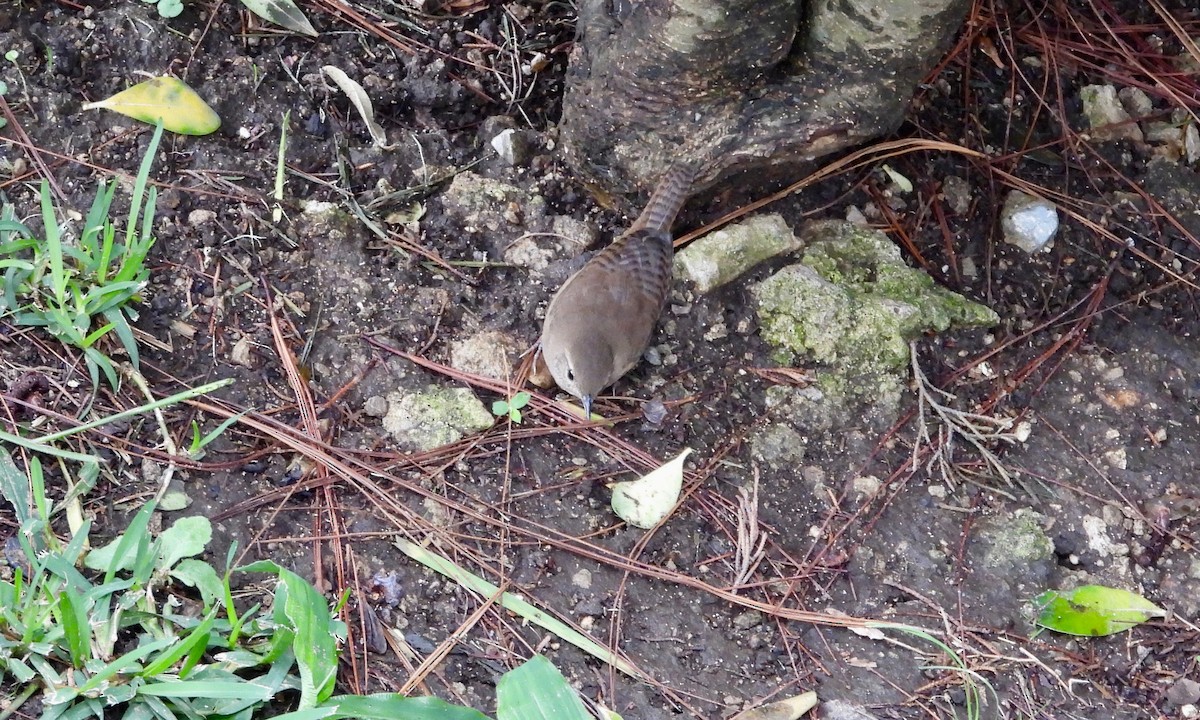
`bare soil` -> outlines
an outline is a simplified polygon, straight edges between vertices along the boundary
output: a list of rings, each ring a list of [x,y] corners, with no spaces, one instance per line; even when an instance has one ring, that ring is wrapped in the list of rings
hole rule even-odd
[[[572,35],[566,3],[448,4],[427,16],[390,2],[366,0],[341,13],[318,1],[304,6],[321,36],[309,40],[266,27],[233,3],[192,3],[173,21],[134,1],[62,2],[0,3],[0,48],[16,55],[0,65],[9,122],[0,133],[0,188],[26,219],[35,215],[38,182],[49,172],[59,205],[86,211],[99,178],[134,173],[151,133],[134,120],[79,108],[151,75],[175,74],[197,90],[223,118],[214,136],[166,136],[152,172],[161,189],[153,277],[141,311],[142,371],[159,395],[218,378],[237,379],[218,401],[279,423],[276,433],[235,425],[199,463],[182,462],[176,483],[216,525],[213,559],[236,540],[245,561],[267,556],[311,578],[332,598],[352,588],[343,689],[360,693],[400,690],[423,659],[448,642],[451,650],[414,688],[493,713],[496,677],[536,651],[547,654],[584,695],[630,718],[727,717],[741,709],[815,688],[820,718],[964,717],[962,682],[935,648],[904,634],[878,640],[756,609],[754,603],[917,624],[941,635],[989,685],[985,718],[1168,718],[1191,701],[1179,677],[1200,680],[1200,560],[1195,547],[1200,489],[1200,320],[1195,297],[1200,171],[1143,143],[1081,139],[1080,87],[1133,75],[1161,117],[1200,110],[1200,94],[1167,96],[1151,79],[1107,58],[1063,60],[1082,27],[1100,27],[1091,2],[1061,2],[1032,17],[1027,7],[980,2],[970,38],[915,100],[902,136],[942,138],[989,152],[991,164],[919,152],[888,161],[917,184],[914,195],[891,195],[879,170],[851,172],[770,206],[794,224],[862,209],[940,282],[998,311],[1000,327],[925,338],[920,363],[932,381],[958,395],[958,404],[1029,422],[1026,442],[991,447],[1015,481],[1007,485],[960,442],[951,475],[926,468],[937,448],[917,447],[916,396],[907,397],[899,419],[867,411],[827,428],[767,405],[769,354],[758,337],[748,287],[793,258],[778,259],[709,296],[677,285],[654,343],[658,364],[642,363],[599,407],[616,425],[579,429],[538,395],[520,426],[504,423],[433,452],[409,453],[381,428],[380,399],[432,385],[462,386],[465,380],[390,352],[394,348],[448,368],[454,345],[493,331],[519,349],[534,344],[548,297],[577,264],[583,248],[566,241],[539,243],[549,263],[537,270],[510,263],[513,243],[527,234],[553,233],[601,243],[620,231],[635,200],[596,197],[554,156],[556,108]],[[632,679],[495,607],[471,621],[482,600],[411,562],[391,542],[398,536],[421,541],[625,653],[646,676]],[[1134,589],[1175,614],[1113,637],[1078,639],[1032,631],[1029,600],[1041,590],[1086,582]],[[87,506],[98,522],[93,543],[118,533],[168,461],[154,422],[134,422],[90,437],[112,460]],[[46,411],[73,418],[91,393],[79,357],[43,336],[0,319],[0,388],[35,371],[50,380]],[[687,446],[697,450],[680,510],[651,534],[621,525],[609,510],[607,481],[630,477]],[[1004,174],[1048,188],[1071,209],[1049,251],[1032,257],[1000,240]],[[1103,17],[1141,52],[1175,57],[1186,51],[1150,7],[1130,2]],[[394,148],[378,149],[344,96],[321,77],[321,66],[335,65],[365,86]],[[756,477],[763,558],[729,598],[737,573],[739,504]],[[720,187],[688,204],[679,226],[700,227],[768,189]],[[804,439],[785,460],[754,452],[755,433],[789,422]],[[316,448],[359,472],[355,481],[300,460],[298,432],[320,433]],[[193,418],[210,430],[221,418],[193,405],[167,414],[176,444],[187,447]],[[518,128],[530,155],[515,167],[497,157],[488,142],[506,127]],[[289,132],[282,220],[272,220],[276,156],[284,122]],[[96,413],[136,405],[141,399],[131,388],[101,391]],[[1191,0],[1162,0],[1195,39],[1200,19]],[[474,177],[511,186],[510,195],[466,201]],[[942,192],[950,175],[967,181],[968,206],[957,213]],[[477,378],[472,384],[487,406],[508,393]],[[367,31],[353,13],[385,27],[384,37]],[[318,415],[306,426],[297,408],[307,401]]]

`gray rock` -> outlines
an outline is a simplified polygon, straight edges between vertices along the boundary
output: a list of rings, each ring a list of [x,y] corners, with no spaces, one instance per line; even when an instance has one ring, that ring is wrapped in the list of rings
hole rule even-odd
[[[1119,101],[1115,87],[1111,85],[1089,85],[1081,88],[1080,95],[1084,114],[1088,121],[1092,138],[1099,141],[1128,139],[1140,142],[1143,138],[1142,132]]]
[[[419,451],[425,451],[455,442],[468,433],[489,428],[496,420],[479,399],[467,388],[446,388],[431,385],[419,392],[393,392],[388,395],[389,410],[382,420],[383,428],[404,448]]]
[[[800,243],[782,217],[777,214],[755,216],[737,224],[716,231],[693,242],[675,256],[675,269],[677,274],[693,283],[700,293],[706,293],[733,280],[766,259],[799,249]]]
[[[905,265],[898,249],[883,233],[840,222],[813,223],[802,235],[807,248],[802,264],[790,265],[753,287],[763,338],[775,348],[775,359],[783,365],[803,356],[857,377],[876,374],[906,375],[909,358],[908,343],[928,330],[946,331],[950,326],[987,326],[999,321],[994,311],[936,285],[928,275]]]
[[[1029,195],[1014,189],[1006,196],[1001,217],[1001,223],[1005,241],[1018,247],[1031,254],[1047,249],[1058,228],[1058,218],[1056,206],[1049,201]]]
[[[958,215],[964,215],[969,211],[971,202],[972,190],[967,180],[957,176],[951,175],[944,178],[942,185],[942,192],[951,209]]]
[[[1169,702],[1177,706],[1195,704],[1200,701],[1200,682],[1195,681],[1188,678],[1178,678],[1166,692],[1166,696]]]
[[[499,380],[505,380],[511,378],[516,360],[521,351],[520,343],[514,337],[502,332],[493,330],[483,332],[452,342],[450,349],[451,356],[450,365],[457,370]]]

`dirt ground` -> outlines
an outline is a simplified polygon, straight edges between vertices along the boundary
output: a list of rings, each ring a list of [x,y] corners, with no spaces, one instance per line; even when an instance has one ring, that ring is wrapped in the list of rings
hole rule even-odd
[[[780,258],[705,296],[678,282],[654,342],[655,363],[643,362],[599,406],[617,425],[579,429],[538,396],[520,426],[504,422],[427,453],[398,445],[380,421],[390,401],[428,386],[472,387],[486,406],[508,394],[503,383],[452,376],[470,348],[517,353],[535,342],[545,304],[585,250],[620,231],[628,218],[602,205],[555,155],[555,122],[573,30],[567,3],[447,3],[428,16],[391,2],[303,3],[320,36],[310,40],[265,27],[234,3],[193,3],[169,22],[142,1],[0,3],[7,126],[0,133],[0,191],[29,219],[43,172],[52,173],[64,206],[86,212],[99,177],[134,174],[151,133],[132,119],[79,108],[151,75],[175,74],[197,90],[223,119],[212,137],[166,136],[152,172],[161,189],[152,279],[141,314],[142,370],[158,395],[218,378],[237,379],[218,399],[278,423],[275,433],[237,425],[177,481],[197,512],[216,520],[215,559],[235,540],[247,560],[267,556],[313,579],[331,598],[352,587],[343,689],[360,693],[398,690],[443,642],[451,649],[416,688],[493,713],[496,677],[536,651],[548,655],[585,696],[630,718],[727,718],[742,708],[816,689],[818,718],[965,717],[963,682],[934,647],[902,634],[879,640],[761,610],[756,604],[917,624],[938,633],[989,686],[984,718],[1179,718],[1200,700],[1200,674],[1200,560],[1195,547],[1200,489],[1200,325],[1195,286],[1200,250],[1200,170],[1159,141],[1088,137],[1078,97],[1089,83],[1144,88],[1158,120],[1198,121],[1198,66],[1170,63],[1187,50],[1150,4],[1062,1],[1039,8],[979,0],[969,35],[915,100],[900,136],[944,139],[987,152],[990,162],[917,152],[888,161],[917,184],[912,196],[891,195],[878,168],[850,172],[769,206],[793,226],[858,210],[902,245],[909,263],[1000,314],[998,327],[922,338],[917,357],[930,382],[958,395],[957,405],[1027,422],[1027,440],[992,446],[1011,483],[961,441],[945,473],[946,444],[921,444],[912,391],[895,417],[865,404],[822,424],[767,392],[782,376],[752,372],[770,366],[747,288],[795,258]],[[481,600],[405,558],[392,539],[417,539],[623,652],[645,675],[632,679],[494,607],[472,621]],[[1034,633],[1029,600],[1043,590],[1089,583],[1127,587],[1174,614],[1107,639]],[[153,424],[137,422],[94,437],[114,461],[89,501],[101,538],[116,533],[167,462]],[[651,534],[621,525],[608,508],[608,480],[629,478],[688,446],[695,449],[681,509]],[[32,369],[52,381],[45,407],[71,417],[88,395],[87,374],[66,349],[0,320],[0,386],[7,388]],[[1040,186],[1059,203],[1063,223],[1049,251],[1032,256],[1002,242],[997,214],[1013,178]],[[320,74],[330,64],[362,83],[394,148],[378,149],[344,96]],[[756,477],[762,557],[737,588],[739,511]],[[720,187],[688,204],[679,227],[695,228],[770,190]],[[353,481],[300,461],[301,402],[314,403],[322,452],[359,472]],[[276,156],[285,117],[289,134],[283,218],[272,220]],[[192,406],[168,414],[176,442],[186,447],[192,418],[209,430],[221,420]],[[1200,14],[1192,0],[1161,0],[1193,40],[1200,39]],[[524,151],[515,166],[496,156],[489,141],[513,127]],[[102,394],[96,413],[139,403],[131,388]],[[766,451],[762,438],[782,427],[800,440]],[[946,185],[967,189],[957,209]],[[392,649],[374,648],[390,629]]]

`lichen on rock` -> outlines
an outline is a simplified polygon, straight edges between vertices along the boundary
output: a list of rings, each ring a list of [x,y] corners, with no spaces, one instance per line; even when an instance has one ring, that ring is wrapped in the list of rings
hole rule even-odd
[[[388,410],[382,421],[383,427],[399,444],[407,449],[425,451],[455,442],[469,433],[488,429],[496,420],[481,401],[468,388],[450,388],[429,386],[418,392],[393,392],[388,395]]]
[[[818,382],[826,390],[846,390],[859,397],[876,394],[898,383],[907,370],[910,342],[926,331],[943,331],[952,326],[985,326],[999,322],[993,310],[936,285],[928,275],[905,264],[898,249],[883,233],[843,222],[819,222],[806,227],[802,235],[806,250],[802,263],[785,267],[753,288],[763,337],[774,349],[774,360],[789,365],[804,357],[826,367]]]

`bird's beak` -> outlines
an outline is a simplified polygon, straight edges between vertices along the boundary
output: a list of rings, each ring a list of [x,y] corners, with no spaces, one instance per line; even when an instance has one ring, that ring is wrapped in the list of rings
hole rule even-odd
[[[581,399],[585,417],[585,421],[590,422],[591,420],[591,408],[593,397],[589,395],[584,395]]]

